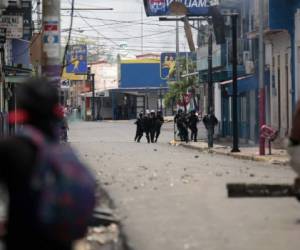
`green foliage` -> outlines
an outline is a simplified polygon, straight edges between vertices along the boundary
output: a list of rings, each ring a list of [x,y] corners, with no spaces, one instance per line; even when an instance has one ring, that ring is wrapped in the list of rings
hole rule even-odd
[[[185,77],[180,77],[180,80],[176,82],[169,82],[168,81],[169,89],[168,93],[164,96],[164,100],[165,106],[170,107],[173,103],[177,103],[182,101],[189,88],[195,87],[197,85],[198,81],[198,75],[193,76]],[[196,62],[188,58],[180,58],[179,62],[180,76],[195,72],[197,71],[197,69]]]

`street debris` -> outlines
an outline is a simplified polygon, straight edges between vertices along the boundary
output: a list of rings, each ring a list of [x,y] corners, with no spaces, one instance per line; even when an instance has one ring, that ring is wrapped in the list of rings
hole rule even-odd
[[[234,183],[227,184],[228,197],[231,198],[253,197],[271,197],[275,198],[284,197],[300,197],[300,189],[296,185],[284,184],[255,184],[235,183]]]
[[[222,177],[224,175],[222,173],[218,172],[216,174],[217,177]]]
[[[119,233],[119,229],[117,225],[116,224],[112,224],[107,227],[102,226],[98,227],[90,228],[89,231],[88,236],[86,240],[89,242],[95,242],[99,244],[100,245],[104,245],[110,243],[115,243],[118,241]]]
[[[124,250],[128,249],[127,243],[124,235],[121,228],[120,221],[114,214],[113,203],[106,191],[102,187],[98,180],[97,195],[97,201],[98,207],[94,211],[93,217],[90,222],[88,232],[86,238],[79,241],[74,245],[74,250],[106,250],[110,249],[117,250]]]
[[[147,170],[149,169],[145,166],[139,166],[137,167],[143,170]]]

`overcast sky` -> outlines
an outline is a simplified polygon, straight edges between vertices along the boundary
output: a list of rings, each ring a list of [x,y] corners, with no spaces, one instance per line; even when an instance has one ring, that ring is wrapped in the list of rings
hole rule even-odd
[[[98,48],[107,52],[115,54],[119,49],[120,45],[125,45],[129,55],[134,55],[150,52],[158,52],[175,51],[175,22],[159,22],[157,17],[146,17],[143,5],[141,0],[75,0],[75,7],[79,8],[90,7],[110,7],[114,9],[113,11],[75,11],[75,13],[72,36],[75,39],[81,37],[87,38],[89,41],[96,42]],[[70,11],[62,11],[62,36],[67,37],[67,30],[70,24]],[[180,24],[181,29],[180,42],[180,51],[187,51],[188,48],[183,30],[183,25]],[[71,0],[62,0],[62,7],[70,7]]]

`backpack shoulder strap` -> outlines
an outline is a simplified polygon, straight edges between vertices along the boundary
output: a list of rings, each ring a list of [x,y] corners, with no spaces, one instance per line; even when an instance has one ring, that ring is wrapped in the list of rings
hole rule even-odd
[[[31,126],[24,126],[20,131],[18,135],[19,137],[27,139],[32,142],[33,142],[33,144],[39,148],[46,144],[47,141],[46,140],[45,136],[37,129]]]

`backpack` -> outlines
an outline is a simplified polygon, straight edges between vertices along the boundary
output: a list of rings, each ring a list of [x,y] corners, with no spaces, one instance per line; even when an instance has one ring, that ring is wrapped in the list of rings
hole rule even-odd
[[[92,216],[95,204],[95,191],[96,183],[92,175],[84,165],[79,160],[71,148],[64,144],[60,144],[56,142],[49,142],[39,130],[26,125],[19,135],[22,137],[30,140],[37,148],[37,157],[36,164],[31,179],[31,188],[33,193],[36,193],[37,201],[37,208],[36,220],[38,229],[47,237],[53,240],[58,241],[69,242],[84,237],[90,220]]]

